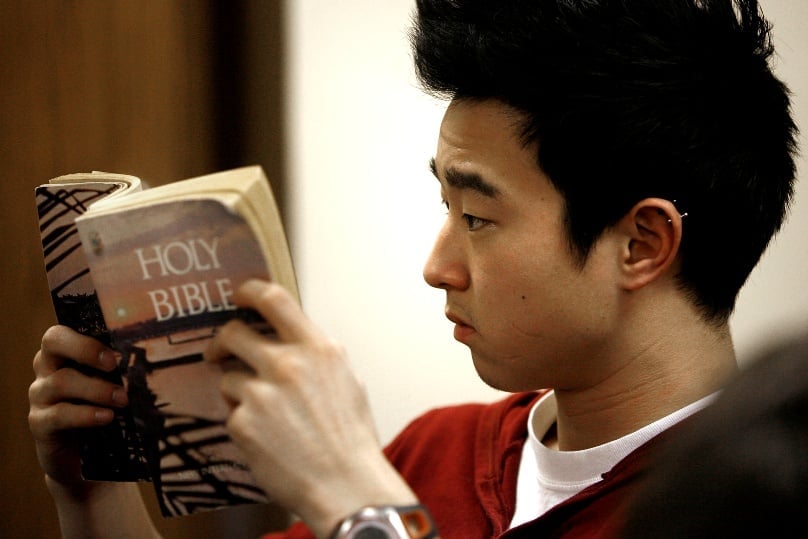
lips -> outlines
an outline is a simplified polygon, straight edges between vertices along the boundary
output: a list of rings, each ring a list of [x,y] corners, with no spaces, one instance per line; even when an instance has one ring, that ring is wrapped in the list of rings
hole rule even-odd
[[[454,333],[454,338],[461,343],[465,343],[476,332],[475,328],[468,323],[465,319],[447,308],[445,317],[455,324]]]
[[[452,322],[459,325],[464,325],[468,326],[464,319],[447,308],[445,314],[446,318]]]

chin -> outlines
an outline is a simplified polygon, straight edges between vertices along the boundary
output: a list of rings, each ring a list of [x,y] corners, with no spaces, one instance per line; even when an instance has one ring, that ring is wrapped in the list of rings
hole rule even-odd
[[[473,355],[472,356],[475,368],[479,378],[487,385],[494,389],[505,392],[514,393],[534,391],[542,388],[527,384],[525,379],[510,379],[501,375],[508,369],[498,368],[490,362],[486,362]]]

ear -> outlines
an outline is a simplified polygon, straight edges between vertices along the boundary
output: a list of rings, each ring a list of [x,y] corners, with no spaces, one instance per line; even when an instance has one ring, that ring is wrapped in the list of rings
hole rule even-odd
[[[658,279],[675,265],[682,237],[682,217],[672,202],[658,198],[648,198],[640,201],[619,221],[616,227],[623,235],[623,246],[621,252],[621,270],[623,281],[623,289],[634,290],[641,288]]]

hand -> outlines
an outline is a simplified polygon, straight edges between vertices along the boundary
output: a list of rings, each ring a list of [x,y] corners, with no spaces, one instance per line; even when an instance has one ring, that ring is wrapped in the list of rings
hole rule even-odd
[[[277,337],[269,338],[252,330],[240,321],[232,321],[222,328],[206,353],[208,360],[221,361],[235,355],[253,370],[227,370],[222,381],[222,392],[232,407],[227,426],[233,439],[242,449],[255,476],[270,497],[300,516],[318,536],[326,536],[341,519],[367,504],[416,504],[415,496],[382,454],[364,389],[351,370],[343,348],[320,332],[308,319],[291,295],[277,284],[253,280],[240,287],[232,299],[237,305],[257,310],[277,332]]]
[[[108,372],[116,368],[116,354],[96,340],[78,333],[65,326],[53,326],[46,331],[42,340],[42,347],[34,357],[33,366],[36,377],[29,389],[29,425],[35,441],[37,455],[42,468],[51,480],[78,490],[89,489],[94,483],[81,481],[78,447],[73,435],[76,429],[100,426],[110,423],[114,416],[112,408],[124,406],[127,402],[125,390],[121,387],[98,378],[90,377],[70,367],[72,361],[78,364]]]

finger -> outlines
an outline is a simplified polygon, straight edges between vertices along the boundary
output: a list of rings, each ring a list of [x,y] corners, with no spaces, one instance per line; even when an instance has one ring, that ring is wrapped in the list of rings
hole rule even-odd
[[[29,427],[36,440],[43,440],[59,432],[73,429],[88,428],[106,425],[112,421],[115,413],[111,409],[89,405],[85,405],[63,402],[56,405],[42,408],[36,408],[31,410],[28,417]]]
[[[220,328],[217,335],[203,353],[204,360],[222,363],[222,370],[246,370],[267,375],[266,362],[258,358],[256,351],[262,351],[268,354],[273,346],[278,346],[274,342],[252,329],[240,320],[232,320]],[[265,357],[262,353],[261,357]]]
[[[228,371],[222,376],[220,384],[220,389],[225,399],[232,408],[239,405],[243,400],[245,389],[249,383],[255,379],[254,375],[242,370]]]
[[[117,365],[117,354],[97,340],[79,333],[65,326],[56,325],[50,328],[43,334],[41,349],[35,356],[33,365],[34,371],[37,375],[47,375],[63,367],[71,361],[107,372],[112,371]]]
[[[222,364],[227,363],[235,356],[239,355],[237,350],[245,350],[250,346],[254,346],[256,339],[256,333],[240,320],[235,319],[228,322],[217,330],[214,338],[203,351],[203,358],[207,361],[217,362]],[[239,340],[245,340],[253,344],[246,344],[240,346]]]
[[[295,298],[287,290],[277,283],[251,279],[242,284],[234,294],[233,299],[236,304],[256,310],[276,331],[281,341],[288,342],[304,342],[319,334],[317,327],[310,321]]]
[[[103,406],[118,407],[125,406],[128,401],[126,393],[123,387],[98,378],[87,376],[73,369],[61,369],[45,377],[38,377],[31,385],[29,389],[29,400],[32,406],[47,406],[66,401],[75,402],[79,401]]]

